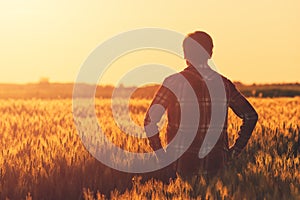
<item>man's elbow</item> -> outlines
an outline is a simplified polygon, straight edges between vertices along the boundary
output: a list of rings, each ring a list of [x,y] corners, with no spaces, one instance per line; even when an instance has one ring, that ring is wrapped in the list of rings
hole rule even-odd
[[[148,138],[149,134],[149,125],[151,122],[145,118],[144,121],[144,127],[143,127],[145,132]]]
[[[144,122],[144,130],[146,134],[146,135],[148,138],[156,134],[157,133],[157,129],[155,124],[153,124],[153,123],[149,117],[145,117]]]
[[[254,110],[253,119],[255,122],[256,123],[257,122],[259,117],[257,112]]]
[[[246,123],[249,123],[255,125],[257,123],[258,119],[258,114],[254,109],[253,111],[248,113],[249,114],[244,115],[244,119]]]
[[[144,124],[143,122],[144,127],[145,127],[151,123],[151,119],[148,112],[147,112],[144,118]]]

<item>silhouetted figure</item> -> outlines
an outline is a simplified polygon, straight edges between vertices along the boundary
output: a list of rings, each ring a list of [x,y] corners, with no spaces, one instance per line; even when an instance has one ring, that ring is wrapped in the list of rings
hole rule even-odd
[[[196,175],[205,175],[209,177],[213,176],[225,166],[231,158],[235,158],[239,155],[246,145],[252,133],[257,121],[258,116],[255,110],[247,100],[236,88],[232,82],[209,67],[207,61],[211,58],[213,50],[213,42],[211,37],[205,32],[197,31],[188,35],[183,42],[184,55],[186,60],[187,66],[184,70],[177,74],[172,75],[166,78],[164,82],[176,89],[179,93],[182,104],[187,105],[191,102],[190,95],[185,96],[185,84],[179,81],[178,77],[181,75],[186,78],[192,87],[196,95],[199,106],[200,118],[198,125],[197,133],[192,143],[179,159],[164,169],[162,169],[163,173],[171,178],[175,178],[175,171],[182,177],[188,179]],[[211,126],[212,130],[220,130],[221,133],[215,145],[208,147],[211,148],[208,154],[202,159],[198,156],[201,145],[202,145],[210,124],[212,113],[212,106],[211,97],[208,84],[212,84],[219,78],[224,88],[226,94],[224,99],[219,99],[217,103],[224,105],[226,109],[225,114],[225,120],[221,127],[217,127]],[[172,140],[178,131],[182,119],[179,100],[173,92],[163,84],[157,92],[150,106],[158,104],[164,107],[167,113],[168,121],[166,136],[168,145]],[[146,132],[148,136],[150,144],[153,150],[157,150],[162,148],[162,146],[157,125],[161,118],[163,113],[149,114],[149,108],[144,122]],[[231,108],[234,112],[243,122],[239,131],[239,136],[232,147],[230,148],[228,143],[227,120],[228,108]],[[190,134],[187,127],[184,133],[186,135]],[[178,144],[176,148],[183,148]],[[191,110],[191,116],[195,112]],[[157,133],[153,136],[153,130]],[[189,121],[190,119],[184,120]]]

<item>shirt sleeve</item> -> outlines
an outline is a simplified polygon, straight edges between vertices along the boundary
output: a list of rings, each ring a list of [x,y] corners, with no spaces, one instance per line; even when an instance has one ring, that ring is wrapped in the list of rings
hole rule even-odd
[[[147,137],[148,137],[151,148],[155,151],[162,148],[161,141],[159,137],[159,134],[158,123],[161,119],[163,115],[172,101],[174,97],[173,93],[166,87],[163,84],[157,91],[153,100],[147,111],[144,121],[144,127]]]
[[[238,90],[232,82],[230,82],[229,102],[229,106],[238,117],[242,119],[242,124],[238,133],[239,136],[235,142],[235,143],[232,149],[233,156],[240,154],[240,153],[244,148],[248,142],[248,141],[251,136],[256,124],[258,119],[258,115],[254,108],[252,106],[244,96]]]

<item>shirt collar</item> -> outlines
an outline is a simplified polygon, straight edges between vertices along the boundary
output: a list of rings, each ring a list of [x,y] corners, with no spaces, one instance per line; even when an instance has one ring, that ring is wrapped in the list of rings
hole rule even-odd
[[[210,79],[216,72],[209,67],[210,66],[199,68],[196,69],[194,66],[190,65],[188,65],[184,70],[184,71],[186,70],[196,74],[202,78],[203,77],[205,79]]]

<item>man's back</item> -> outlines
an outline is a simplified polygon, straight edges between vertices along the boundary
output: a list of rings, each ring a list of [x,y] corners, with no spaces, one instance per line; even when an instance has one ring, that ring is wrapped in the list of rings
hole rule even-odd
[[[168,120],[167,132],[166,135],[168,145],[175,136],[180,126],[181,118],[181,108],[177,98],[179,97],[182,105],[187,105],[192,102],[189,95],[185,95],[186,89],[184,83],[178,81],[178,76],[184,76],[196,94],[199,107],[200,116],[198,124],[191,124],[188,126],[197,126],[197,133],[192,143],[181,157],[176,162],[176,170],[183,176],[188,176],[196,174],[214,174],[225,166],[231,154],[229,148],[227,130],[227,113],[229,106],[241,118],[243,119],[243,124],[241,128],[240,136],[233,148],[236,155],[244,148],[252,132],[257,120],[257,115],[254,109],[229,80],[221,75],[224,86],[226,97],[217,103],[225,105],[226,107],[226,115],[224,123],[220,127],[210,126],[211,118],[211,106],[212,104],[209,91],[207,85],[211,82],[215,82],[220,76],[219,74],[208,67],[207,68],[197,69],[192,66],[189,66],[179,74],[175,74],[165,79],[168,85],[173,85],[173,88],[177,88],[177,97],[167,88],[163,85],[157,92],[152,104],[160,104],[167,110]],[[202,159],[198,158],[198,153],[206,135],[209,127],[213,128],[217,131],[221,131],[220,137],[218,139],[216,144],[206,144],[205,148],[208,148],[210,152]],[[154,150],[161,148],[161,143],[157,133],[157,135],[150,137],[150,144]],[[149,118],[149,113],[147,113],[145,120],[145,125],[152,123],[156,123],[158,119]],[[171,151],[175,151],[184,148],[179,142],[176,147]],[[184,134],[190,134],[187,128]],[[192,110],[188,112],[196,112]]]

